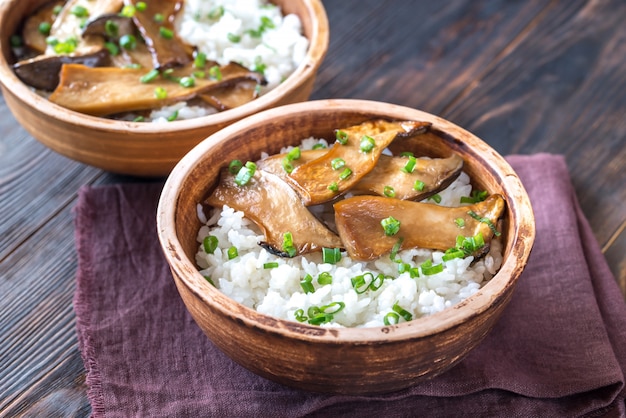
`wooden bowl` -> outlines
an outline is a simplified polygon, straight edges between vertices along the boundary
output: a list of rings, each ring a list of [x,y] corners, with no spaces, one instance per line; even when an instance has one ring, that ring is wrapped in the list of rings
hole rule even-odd
[[[348,394],[374,394],[402,389],[441,373],[456,364],[486,336],[509,302],[517,281],[528,259],[534,239],[534,217],[528,197],[518,177],[506,161],[480,139],[452,123],[422,111],[385,103],[354,100],[322,100],[284,106],[259,113],[226,128],[203,141],[181,160],[168,177],[159,204],[157,218],[159,239],[183,301],[199,326],[216,345],[237,362],[257,374],[286,385],[311,391]],[[274,154],[284,146],[297,144],[306,137],[324,137],[334,142],[334,129],[380,117],[392,119],[430,121],[436,133],[428,141],[415,144],[416,155],[444,156],[451,148],[464,158],[464,168],[475,186],[504,196],[507,203],[503,226],[504,261],[501,269],[480,291],[462,302],[439,313],[391,326],[368,328],[325,328],[284,320],[261,314],[234,301],[209,284],[198,272],[194,262],[194,255],[198,248],[196,238],[200,223],[197,218],[196,206],[212,188],[218,179],[219,169],[233,159],[257,160],[263,151]]]
[[[116,173],[143,176],[165,176],[185,154],[206,137],[226,126],[249,115],[277,106],[307,100],[313,88],[317,71],[325,56],[328,46],[329,31],[327,18],[321,0],[275,0],[274,2],[282,7],[283,13],[295,13],[301,18],[304,35],[310,40],[310,46],[304,61],[281,85],[259,98],[245,105],[223,112],[195,119],[176,121],[165,124],[142,123],[119,121],[85,115],[67,109],[52,103],[37,94],[17,78],[12,69],[12,65],[15,61],[10,46],[10,36],[15,33],[23,19],[48,0],[0,0],[0,83],[6,103],[20,124],[34,137],[42,143],[57,152],[72,159]]]

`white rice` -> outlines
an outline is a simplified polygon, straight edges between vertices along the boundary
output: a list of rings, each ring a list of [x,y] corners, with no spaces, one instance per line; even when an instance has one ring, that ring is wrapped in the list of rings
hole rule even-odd
[[[345,308],[333,316],[333,321],[321,325],[331,327],[366,327],[383,326],[385,317],[396,303],[411,314],[413,319],[441,311],[458,303],[478,291],[500,268],[502,261],[502,246],[499,239],[494,237],[488,254],[475,262],[473,257],[443,261],[444,252],[425,249],[410,249],[401,251],[396,256],[415,267],[428,260],[445,266],[443,271],[433,275],[424,275],[420,268],[419,277],[412,278],[408,272],[398,274],[398,264],[387,255],[370,262],[354,262],[343,251],[341,261],[336,264],[323,263],[321,254],[316,253],[290,258],[284,258],[273,255],[257,244],[265,238],[259,228],[241,213],[225,205],[222,209],[213,209],[208,218],[198,204],[198,216],[203,224],[198,233],[197,239],[200,244],[208,234],[217,236],[219,245],[213,254],[206,254],[201,243],[196,254],[196,262],[205,277],[210,277],[215,286],[232,299],[261,313],[284,319],[295,320],[295,314],[300,308],[306,313],[309,307],[327,305],[333,302],[344,302]],[[468,175],[462,173],[453,183],[438,194],[441,198],[440,205],[459,206],[460,196],[470,196],[472,189]],[[367,272],[390,276],[378,290],[357,294],[350,279]],[[309,273],[313,278],[314,292],[305,294],[299,282]],[[331,284],[319,285],[316,278],[323,272],[331,273],[333,279]],[[318,142],[328,145],[325,140],[309,138],[302,142],[301,149],[309,149]],[[228,260],[227,251],[232,245],[238,249],[238,257]],[[264,263],[277,262],[277,268],[265,269]],[[281,150],[287,153],[291,147]]]

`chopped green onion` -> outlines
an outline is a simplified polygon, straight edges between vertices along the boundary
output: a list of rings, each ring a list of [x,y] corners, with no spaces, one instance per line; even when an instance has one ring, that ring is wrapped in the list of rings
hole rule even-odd
[[[135,49],[137,45],[137,41],[134,35],[126,34],[121,37],[119,41],[120,46],[128,50],[133,50]]]
[[[403,172],[407,173],[411,173],[414,171],[416,163],[416,159],[414,156],[410,155],[408,156],[408,160],[404,167],[402,169]]]
[[[348,141],[348,133],[342,130],[336,130],[336,134],[335,135],[338,142],[343,145],[346,145]]]
[[[130,63],[126,65],[125,64],[124,68],[137,69],[138,69],[142,68],[140,63]]]
[[[323,247],[322,250],[323,263],[334,264],[335,264],[341,260],[342,256],[341,257],[341,252],[339,248],[329,248]]]
[[[345,303],[343,302],[334,301],[327,305],[320,307],[320,311],[327,314],[335,314],[339,312],[345,308]]]
[[[176,120],[178,118],[179,112],[180,111],[176,110],[168,117],[167,116],[167,120],[171,122],[172,121]]]
[[[241,168],[243,167],[243,163],[239,160],[237,159],[233,159],[229,164],[229,165],[228,169],[230,173],[234,175],[238,173]]]
[[[293,257],[297,254],[297,250],[293,242],[293,237],[291,232],[286,232],[283,236],[283,246],[282,244],[283,250],[290,256],[288,257]]]
[[[407,321],[411,321],[412,319],[412,314],[400,306],[399,306],[397,302],[393,305],[392,310],[401,316]]]
[[[471,210],[467,212],[469,216],[482,223],[484,223],[488,225],[488,226],[496,236],[500,236],[500,233],[495,226],[491,220],[485,217],[481,217],[473,211],[472,212]]]
[[[390,254],[390,258],[392,261],[396,261],[396,257],[398,252],[400,251],[403,240],[403,239],[404,238],[400,237],[393,247]]]
[[[382,286],[386,277],[383,273],[381,273],[374,277],[369,286],[369,289],[373,291],[379,290]]]
[[[314,145],[313,145],[312,149],[315,150],[320,149],[324,149],[328,147],[324,144],[322,143],[318,143]]]
[[[488,196],[488,192],[485,190],[483,191],[473,190],[471,194],[472,195],[468,197],[463,195],[460,199],[460,203],[467,203],[471,204],[480,202],[485,200]]]
[[[391,186],[387,186],[384,186],[383,193],[386,197],[390,197],[391,198],[395,197],[395,189]]]
[[[465,257],[465,253],[460,249],[454,247],[445,251],[444,255],[442,256],[442,260],[444,261],[448,261],[457,258],[463,258]]]
[[[136,10],[143,12],[144,11],[147,9],[147,4],[145,2],[141,1],[140,1],[136,3]]]
[[[179,82],[180,85],[184,87],[189,88],[194,87],[195,83],[195,82],[194,78],[190,77],[186,76],[188,77],[182,77]]]
[[[222,80],[222,75],[220,67],[217,65],[213,66],[209,69],[209,74],[210,78],[215,80],[220,81]]]
[[[318,276],[317,280],[320,285],[323,285],[332,284],[333,280],[333,279],[332,275],[328,272],[321,272]]]
[[[140,116],[135,117],[133,120],[133,122],[143,122],[145,121],[145,117],[140,115]]]
[[[214,253],[218,246],[219,242],[217,237],[213,235],[209,235],[204,238],[202,243],[204,251],[208,254],[214,254]]]
[[[386,236],[392,236],[398,233],[400,228],[400,221],[399,221],[391,216],[382,220],[381,221],[381,226],[382,226]]]
[[[158,99],[163,99],[167,98],[167,92],[164,88],[159,86],[160,87],[156,87],[154,91],[155,97]]]
[[[275,24],[274,23],[269,17],[265,16],[261,16],[261,24],[262,28],[275,28]]]
[[[337,170],[344,167],[346,163],[344,162],[346,161],[341,158],[334,158],[331,162],[331,166],[333,170]]]
[[[160,13],[156,13],[153,17],[153,20],[157,23],[162,23],[166,20],[165,19],[164,15]]]
[[[115,56],[119,55],[120,50],[116,43],[110,42],[105,42],[104,44],[105,48],[109,51],[110,55]]]
[[[231,260],[237,257],[238,255],[238,251],[236,247],[234,246],[232,246],[228,248],[227,252],[228,260]]]
[[[484,238],[480,232],[475,235],[471,237],[465,237],[461,235],[457,236],[456,241],[456,248],[463,251],[466,255],[470,255],[474,252],[481,248],[485,245]]]
[[[292,161],[295,160],[300,159],[301,155],[301,151],[299,147],[295,147],[287,153],[287,158]]]
[[[197,52],[195,55],[194,60],[194,67],[199,69],[203,69],[205,67],[206,63],[206,54],[201,52]]]
[[[77,5],[70,10],[70,13],[75,16],[80,18],[81,17],[88,17],[89,13],[88,9],[83,6]]]
[[[241,167],[235,177],[235,183],[239,186],[243,186],[247,184],[251,180],[255,173],[257,168],[255,162],[248,161],[245,165]]]
[[[427,260],[427,261],[421,264],[420,267],[422,269],[422,273],[425,275],[433,275],[442,272],[444,268],[443,264],[437,264],[433,265],[431,260]]]
[[[351,278],[351,283],[354,289],[357,294],[362,294],[369,289],[370,285],[374,278],[372,273],[368,272],[364,274],[355,276]]]
[[[50,34],[51,26],[52,25],[48,22],[41,22],[38,27],[38,30],[42,35],[47,36]]]
[[[215,287],[215,285],[213,281],[210,276],[203,276],[211,285]]]
[[[268,66],[264,63],[262,61],[261,57],[256,57],[255,62],[253,69],[253,71],[263,74],[264,74],[267,67]]]
[[[373,150],[375,146],[375,141],[373,137],[364,134],[360,141],[360,150],[363,152],[367,153]]]
[[[114,21],[108,19],[105,23],[105,32],[108,37],[117,37],[117,36],[119,32],[119,28],[118,24]]]
[[[459,217],[454,220],[455,224],[460,228],[463,228],[465,226],[465,222],[464,219]]]
[[[156,79],[159,75],[159,71],[156,69],[152,69],[147,73],[140,78],[140,82],[143,83],[148,83]]]
[[[435,194],[431,196],[428,198],[434,201],[434,202],[438,204],[440,203],[442,199],[440,195],[439,194]]]
[[[227,34],[227,38],[230,42],[235,43],[239,43],[241,39],[242,38],[238,35],[230,32]]]
[[[312,317],[308,320],[308,323],[314,325],[318,325],[332,321],[333,317],[333,315],[331,314],[327,314],[321,313]]]
[[[52,13],[55,15],[57,15],[62,11],[63,7],[62,5],[58,5],[53,8]]]
[[[136,11],[136,9],[134,5],[125,5],[122,9],[120,13],[121,16],[131,18],[133,17]]]
[[[339,191],[337,182],[332,182],[327,188],[332,191],[335,192]]]
[[[161,26],[159,29],[159,35],[164,38],[167,39],[171,39],[174,37],[174,33],[171,29]]]
[[[420,180],[416,180],[413,186],[413,189],[417,191],[423,191],[425,187],[425,183],[424,182]]]
[[[346,179],[352,175],[352,171],[350,168],[346,167],[342,172],[339,177],[341,180],[345,180]]]
[[[409,151],[405,151],[400,153],[400,157],[414,157],[414,153]]]
[[[304,322],[308,320],[308,318],[305,314],[304,316],[304,310],[302,309],[297,309],[294,313],[294,315],[295,319],[299,322]]]
[[[303,289],[304,293],[312,293],[315,291],[312,282],[313,277],[309,274],[307,274],[300,282],[301,288]]]
[[[399,316],[397,313],[393,312],[388,312],[383,319],[384,325],[388,326],[398,324],[399,320]]]
[[[202,79],[206,77],[206,73],[203,71],[194,71],[192,74],[193,77],[197,79]]]
[[[264,263],[263,266],[264,269],[271,269],[276,268],[280,265],[279,264],[278,262],[266,262],[268,263]]]
[[[209,11],[208,16],[209,19],[214,20],[221,18],[224,14],[224,7],[222,6],[218,6]]]
[[[286,173],[292,173],[295,167],[287,157],[284,157],[281,162],[281,164]]]

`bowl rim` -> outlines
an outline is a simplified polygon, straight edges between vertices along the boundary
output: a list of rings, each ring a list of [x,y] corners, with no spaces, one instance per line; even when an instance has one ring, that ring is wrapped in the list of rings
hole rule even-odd
[[[272,107],[281,100],[285,93],[295,90],[307,80],[315,75],[327,52],[329,43],[329,24],[327,15],[321,0],[301,0],[304,4],[313,21],[312,30],[306,55],[296,69],[280,84],[265,94],[246,104],[229,110],[191,119],[173,121],[166,124],[157,124],[117,120],[89,115],[71,110],[56,104],[39,95],[20,80],[15,74],[5,56],[11,52],[6,50],[11,48],[7,40],[0,42],[0,87],[9,91],[29,106],[37,109],[41,113],[48,115],[65,123],[91,129],[122,133],[132,130],[137,133],[172,133],[183,130],[196,130],[208,125],[223,125],[256,113],[267,107]],[[0,0],[0,27],[6,27],[6,15],[13,5],[24,0]]]
[[[265,332],[321,343],[342,343],[347,342],[367,344],[418,339],[459,326],[472,317],[479,315],[506,296],[505,288],[515,285],[529,257],[535,237],[534,214],[527,194],[519,178],[505,159],[478,137],[449,121],[424,111],[389,103],[352,99],[325,99],[286,105],[264,111],[241,120],[211,135],[197,145],[179,161],[166,180],[157,206],[157,231],[160,243],[173,274],[178,276],[195,296],[222,314],[243,322],[247,326],[261,329]],[[411,114],[414,119],[431,121],[434,127],[448,133],[463,133],[464,141],[472,148],[478,146],[489,154],[484,156],[491,161],[510,194],[507,199],[508,211],[514,215],[512,241],[510,252],[505,258],[497,274],[475,294],[456,304],[439,312],[410,321],[389,326],[361,328],[326,328],[278,318],[260,313],[233,300],[205,281],[192,261],[187,258],[175,231],[175,214],[181,186],[202,156],[248,126],[280,116],[315,112],[315,109],[330,109],[347,112],[367,108],[378,114],[377,109],[384,109],[386,114],[397,114],[399,119]],[[241,314],[237,315],[227,308],[234,305]]]

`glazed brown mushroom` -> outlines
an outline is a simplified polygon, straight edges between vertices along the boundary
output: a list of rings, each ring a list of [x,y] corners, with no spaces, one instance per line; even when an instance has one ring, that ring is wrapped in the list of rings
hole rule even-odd
[[[306,205],[313,205],[330,201],[350,189],[375,167],[381,154],[396,137],[409,137],[425,131],[431,124],[427,122],[409,121],[396,121],[374,120],[343,129],[337,131],[338,141],[328,152],[314,160],[298,166],[292,171],[288,178]]]
[[[303,254],[322,250],[323,247],[330,248],[337,248],[343,246],[338,236],[325,227],[300,201],[296,193],[289,185],[273,174],[258,169],[247,184],[241,186],[236,184],[234,175],[226,168],[221,171],[220,182],[204,203],[214,207],[220,207],[227,205],[236,210],[243,211],[247,217],[261,228],[265,236],[265,241],[260,244],[275,254],[286,256],[286,250],[283,246],[284,234],[288,232],[292,234],[296,254]]]
[[[258,83],[254,81],[243,81],[233,86],[225,86],[216,88],[211,90],[210,94],[203,94],[199,95],[199,98],[220,111],[228,110],[240,106],[253,100],[258,97]]]
[[[414,165],[410,170],[406,168],[410,161],[408,157],[394,157],[382,154],[379,158],[376,166],[350,189],[351,194],[376,194],[383,197],[387,194],[386,187],[392,187],[395,199],[422,200],[449,186],[459,175],[463,166],[463,159],[455,153],[446,158],[415,158]],[[287,181],[289,175],[283,166],[287,154],[281,154],[268,157],[258,162],[259,168],[277,175]],[[289,162],[295,168],[318,158],[327,153],[329,149],[303,150],[299,158]]]
[[[46,38],[48,34],[40,32],[40,26],[43,22],[52,26],[56,16],[54,12],[55,8],[64,4],[64,1],[54,1],[45,4],[41,7],[33,14],[26,19],[22,30],[22,36],[25,46],[38,53],[44,53],[47,47]]]
[[[183,42],[177,38],[174,28],[174,21],[176,13],[182,8],[183,2],[178,0],[153,0],[145,2],[146,6],[145,10],[136,11],[133,16],[133,21],[143,37],[148,48],[152,54],[153,62],[153,68],[160,69],[167,69],[185,65],[191,61],[190,54],[192,51],[187,48]],[[139,1],[131,0],[124,0],[125,5],[135,6]]]
[[[429,203],[416,202],[376,196],[356,196],[342,200],[334,204],[336,227],[349,256],[356,260],[372,260],[390,252],[400,242],[400,249],[404,249],[417,247],[445,251],[456,246],[457,236],[472,237],[481,232],[485,245],[476,255],[484,253],[487,249],[494,232],[493,230],[504,210],[505,204],[504,199],[499,195],[492,195],[483,201],[469,206],[453,207],[444,207]],[[399,221],[399,229],[396,234],[388,235],[380,222],[389,218]]]
[[[50,96],[49,100],[66,108],[91,115],[100,116],[124,112],[157,108],[183,100],[187,100],[218,86],[245,80],[253,80],[259,83],[263,82],[260,75],[238,64],[231,63],[221,68],[221,79],[197,78],[192,86],[185,87],[173,76],[169,78],[158,77],[156,81],[148,82],[140,82],[141,77],[147,74],[145,69],[106,67],[92,68],[81,65],[68,64],[63,66],[59,85]],[[165,91],[164,95],[159,96],[159,91]]]

